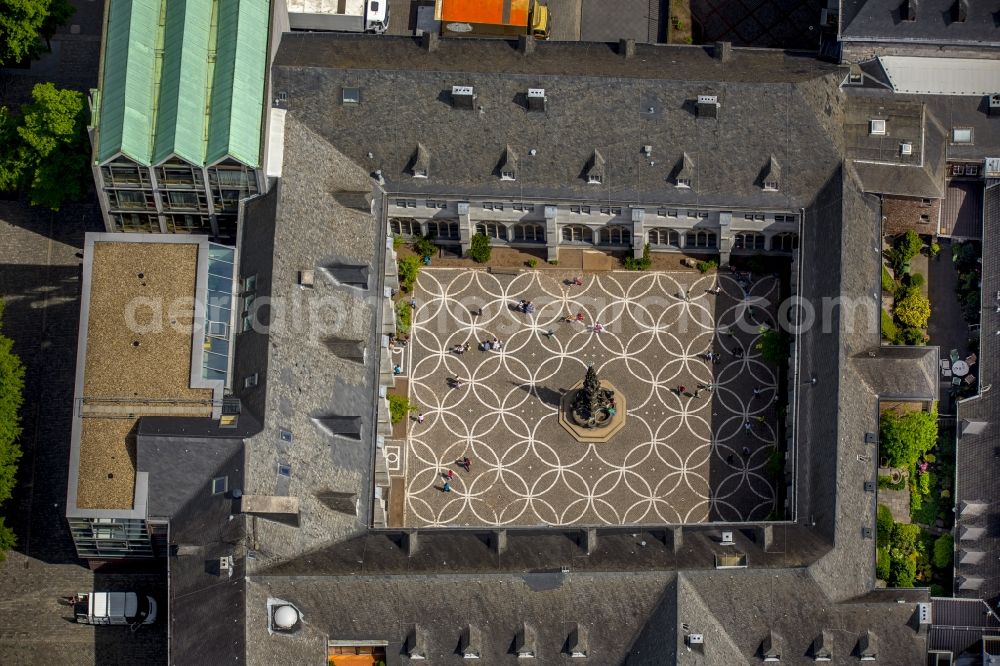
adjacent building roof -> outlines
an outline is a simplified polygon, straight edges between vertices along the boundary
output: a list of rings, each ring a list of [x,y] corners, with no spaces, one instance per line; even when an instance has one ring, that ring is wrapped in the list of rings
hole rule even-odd
[[[847,0],[841,4],[840,36],[842,40],[890,43],[984,46],[1000,46],[1000,28],[994,19],[995,8],[987,3],[973,1],[966,3],[965,20],[959,20],[953,9],[958,0],[910,0],[909,4],[902,0]],[[915,8],[914,20],[904,20],[903,7],[907,3]]]
[[[821,62],[770,52],[736,50],[733,58],[724,64],[702,49],[667,49],[641,44],[630,59],[604,44],[541,43],[525,56],[503,41],[441,40],[431,52],[409,37],[385,37],[377,42],[351,36],[285,34],[274,68],[274,89],[287,94],[289,111],[309,120],[310,128],[371,174],[380,169],[388,192],[418,194],[445,193],[513,198],[596,199],[636,203],[678,203],[794,209],[806,206],[833,171],[839,157],[830,142],[815,140],[829,132],[826,104],[840,82],[839,70]],[[691,190],[670,187],[677,158],[685,152],[699,169]],[[507,144],[521,157],[515,183],[491,177]],[[759,182],[762,167],[773,156],[783,169],[780,192],[763,192]],[[435,160],[428,179],[414,179],[410,170],[416,145],[423,145]],[[700,94],[716,95],[720,105],[717,119],[698,118],[694,104]],[[470,109],[454,108],[447,93],[456,85],[471,86],[476,98]],[[525,99],[529,88],[545,90],[546,110],[529,113]],[[362,87],[360,104],[342,104],[343,87]],[[594,163],[604,163],[600,183],[586,176]],[[653,146],[649,158],[642,152],[645,145]]]
[[[259,166],[270,9],[270,0],[183,0],[175,3],[164,0],[110,0],[108,8],[96,121],[95,158],[101,163],[122,154],[145,166],[176,156],[194,165],[212,164],[228,156],[248,166]]]
[[[942,95],[971,95],[978,96],[994,94],[1000,89],[1000,61],[989,59],[919,57],[912,56],[880,56],[878,59],[894,92],[900,93]]]

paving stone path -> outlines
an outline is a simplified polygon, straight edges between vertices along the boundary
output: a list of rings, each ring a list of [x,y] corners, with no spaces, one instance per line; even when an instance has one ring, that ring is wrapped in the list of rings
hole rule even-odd
[[[741,283],[734,274],[654,273],[614,272],[583,276],[583,286],[573,285],[565,276],[541,270],[501,276],[479,270],[424,269],[415,290],[416,309],[407,370],[410,398],[424,414],[424,423],[411,422],[403,463],[406,484],[405,525],[605,525],[762,520],[772,512],[775,494],[767,462],[776,440],[777,409],[775,372],[753,348],[763,325],[773,325],[780,284],[771,276]],[[558,424],[558,405],[563,392],[581,380],[589,364],[623,393],[628,405],[625,425],[608,443],[580,443]],[[482,343],[497,338],[503,342],[502,350],[484,350]],[[535,311],[528,315],[517,308],[521,300],[531,301]],[[469,473],[455,464],[466,455],[473,461]],[[444,473],[454,471],[449,492],[443,492]],[[703,356],[710,349],[721,356],[714,364]],[[467,342],[471,348],[463,354],[453,350]],[[583,322],[565,320],[582,312]]]

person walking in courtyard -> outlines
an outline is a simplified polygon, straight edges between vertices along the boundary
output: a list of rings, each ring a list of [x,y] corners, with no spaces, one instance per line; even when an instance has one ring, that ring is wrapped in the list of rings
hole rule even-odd
[[[752,433],[752,427],[751,420],[747,419],[744,424],[744,428],[746,433],[748,434]]]
[[[585,316],[583,312],[582,311],[577,313],[576,317],[576,321],[582,324],[585,320]]]
[[[604,328],[602,324],[598,322],[595,322],[593,326],[593,331],[594,333],[598,333],[603,332]]]
[[[734,462],[734,456],[731,452],[727,457],[726,462],[727,460],[727,464],[732,465]]]
[[[697,386],[692,395],[693,398],[700,398],[701,386]]]
[[[680,396],[684,394],[686,390],[686,387],[682,385],[679,385],[676,390],[677,391],[677,395]]]
[[[424,416],[422,412],[418,413],[417,420],[418,423],[421,424],[424,422]]]
[[[753,390],[753,396],[755,399],[761,396],[762,391],[760,387],[754,387]]]
[[[449,469],[448,468],[446,475],[446,477],[449,482],[454,478],[454,474],[453,470]]]
[[[450,483],[446,482],[443,485],[442,491],[446,493],[450,493],[451,491]]]
[[[465,468],[467,472],[471,472],[471,460],[467,457],[463,457],[462,462],[462,463]]]
[[[745,446],[742,448],[742,452],[745,457],[749,457],[749,456],[751,452],[749,447]]]

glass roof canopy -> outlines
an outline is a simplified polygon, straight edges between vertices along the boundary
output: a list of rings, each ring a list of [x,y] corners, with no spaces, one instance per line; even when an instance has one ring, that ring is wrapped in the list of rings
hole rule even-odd
[[[202,374],[204,379],[221,380],[229,387],[228,375],[229,359],[231,349],[231,328],[234,293],[234,270],[235,248],[209,243],[209,250],[207,297],[205,320],[204,352]]]

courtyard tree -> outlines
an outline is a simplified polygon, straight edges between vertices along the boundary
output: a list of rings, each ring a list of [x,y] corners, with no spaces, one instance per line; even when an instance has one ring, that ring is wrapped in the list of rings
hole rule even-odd
[[[13,352],[13,341],[2,334],[3,312],[4,301],[0,300],[0,504],[11,497],[16,481],[17,466],[22,453],[18,443],[21,432],[20,411],[23,402],[24,368],[19,358]],[[14,545],[15,538],[12,531],[0,518],[0,560],[4,558],[4,553]]]
[[[917,290],[910,290],[903,298],[895,303],[895,313],[897,318],[904,324],[909,327],[916,328],[924,328],[926,325],[931,313],[930,302],[924,295]]]
[[[913,258],[919,254],[924,245],[918,234],[911,230],[909,230],[897,240],[895,246],[890,252],[890,259],[898,275],[909,263]]]
[[[933,550],[933,563],[936,568],[941,569],[945,569],[951,566],[954,553],[954,540],[951,534],[944,534],[934,541]]]
[[[11,64],[35,56],[39,50],[39,36],[49,15],[50,0],[0,0],[0,64]]]
[[[6,110],[0,117],[0,137],[7,139],[3,156],[0,160],[0,186],[7,191],[17,189],[27,192],[31,205],[42,205],[57,211],[65,200],[80,197],[87,162],[86,107],[83,95],[76,91],[58,89],[50,83],[35,84],[32,93],[32,102],[21,107],[21,114],[14,119]]]
[[[783,332],[763,325],[760,329],[760,335],[758,340],[754,347],[757,351],[761,352],[762,357],[768,362],[774,364],[780,364],[786,362],[790,353],[788,336]]]
[[[478,263],[486,263],[490,260],[491,254],[491,247],[489,238],[485,234],[477,233],[472,237],[470,249],[468,251],[468,256]]]
[[[938,433],[937,413],[921,411],[907,412],[901,415],[894,411],[887,411],[880,417],[880,436],[879,453],[888,459],[889,465],[895,467],[908,467],[914,464],[935,445]]]

